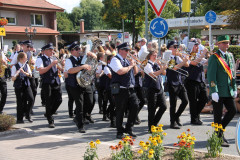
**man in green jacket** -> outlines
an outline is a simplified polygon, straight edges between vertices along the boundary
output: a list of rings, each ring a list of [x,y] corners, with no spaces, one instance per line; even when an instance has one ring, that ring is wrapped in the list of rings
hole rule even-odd
[[[234,104],[234,99],[237,95],[234,69],[235,67],[233,61],[234,63],[233,55],[229,52],[227,52],[227,51],[229,47],[229,38],[228,34],[223,36],[219,36],[218,39],[218,44],[219,50],[214,54],[210,56],[208,63],[208,67],[207,78],[209,83],[210,89],[210,95],[212,96],[212,100],[214,115],[214,123],[217,123],[222,125],[223,129],[225,129],[228,124],[233,118],[236,113],[235,102]],[[222,138],[223,139],[222,146],[225,147],[229,147],[228,141],[225,138],[223,134],[222,130],[218,132],[218,136]],[[228,111],[222,119],[222,116],[223,104],[225,106]]]

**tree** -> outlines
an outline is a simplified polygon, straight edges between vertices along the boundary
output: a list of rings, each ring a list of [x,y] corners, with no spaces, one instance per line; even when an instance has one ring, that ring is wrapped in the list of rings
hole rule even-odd
[[[73,23],[70,21],[68,13],[64,12],[57,12],[57,25],[58,23],[57,28],[57,30],[60,31],[71,31],[75,28],[73,28]]]
[[[86,30],[101,29],[103,28],[102,21],[101,11],[103,7],[103,3],[99,0],[82,0],[79,7],[74,7],[71,14],[70,13],[70,18],[72,21],[75,29],[79,29],[79,21],[80,19],[84,19],[85,23],[85,25],[84,25]]]

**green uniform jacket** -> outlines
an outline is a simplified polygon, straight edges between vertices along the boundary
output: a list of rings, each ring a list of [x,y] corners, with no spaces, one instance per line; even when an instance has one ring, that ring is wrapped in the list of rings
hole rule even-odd
[[[235,73],[232,72],[233,79],[232,80],[232,85],[230,78],[220,62],[219,62],[218,58],[214,55],[211,55],[208,62],[207,78],[209,83],[210,93],[210,95],[215,92],[218,92],[219,97],[233,97],[234,95],[234,91],[236,91],[236,82],[234,78],[235,74],[234,76]],[[219,49],[216,53],[221,56],[226,63],[230,65],[231,70],[234,70],[235,65],[232,63],[234,62],[232,58],[231,53],[227,53],[225,59],[221,52]]]

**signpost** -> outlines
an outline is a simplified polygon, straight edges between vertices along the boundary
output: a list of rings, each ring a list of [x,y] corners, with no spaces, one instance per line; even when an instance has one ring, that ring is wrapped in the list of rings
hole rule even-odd
[[[161,13],[163,10],[167,2],[167,0],[148,0],[151,6],[158,17],[160,17]]]
[[[1,44],[0,49],[3,49],[3,36],[6,36],[6,32],[4,27],[3,29],[1,26],[0,30]]]
[[[153,19],[150,24],[150,31],[153,36],[157,38],[158,38],[159,53],[160,55],[161,47],[161,43],[160,38],[164,37],[168,32],[168,25],[166,21],[162,18],[160,18],[160,16],[167,2],[167,0],[148,0],[150,4],[158,18]]]
[[[240,119],[239,117],[236,127],[236,136],[235,141],[238,153],[240,154]]]
[[[209,25],[209,44],[211,51],[213,49],[212,46],[212,39],[211,28],[211,24],[215,22],[217,18],[217,16],[215,12],[210,10],[211,11],[208,11],[205,15],[205,19],[207,23],[208,21]]]
[[[159,49],[159,53],[160,55],[161,47],[161,43],[160,38],[161,38],[165,37],[168,32],[168,30],[169,28],[167,23],[165,19],[159,17],[154,19],[153,19],[150,24],[149,28],[151,33],[154,37],[158,38]]]

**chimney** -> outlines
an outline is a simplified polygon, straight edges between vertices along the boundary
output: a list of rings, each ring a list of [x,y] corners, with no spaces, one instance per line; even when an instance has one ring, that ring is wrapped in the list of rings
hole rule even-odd
[[[84,19],[81,19],[80,22],[80,33],[84,33]]]

